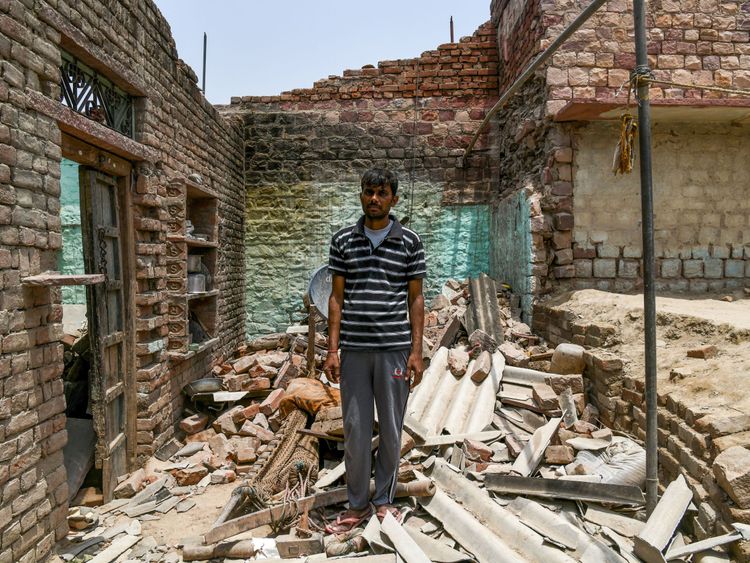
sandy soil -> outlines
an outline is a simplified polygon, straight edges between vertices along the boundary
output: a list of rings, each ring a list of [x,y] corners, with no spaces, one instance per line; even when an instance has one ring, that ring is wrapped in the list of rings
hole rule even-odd
[[[668,393],[688,406],[708,410],[720,409],[750,414],[750,395],[747,391],[750,374],[750,300],[736,294],[733,302],[720,301],[720,296],[700,298],[668,296],[657,297],[657,375],[659,393]],[[556,297],[551,302],[574,312],[583,320],[599,323],[608,323],[617,327],[622,341],[612,349],[626,360],[626,372],[633,377],[644,378],[643,309],[642,296],[617,294],[594,290],[582,290]],[[687,349],[713,343],[719,350],[718,356],[708,360],[687,358]],[[670,381],[670,373],[673,368],[689,368],[693,373],[687,377]]]

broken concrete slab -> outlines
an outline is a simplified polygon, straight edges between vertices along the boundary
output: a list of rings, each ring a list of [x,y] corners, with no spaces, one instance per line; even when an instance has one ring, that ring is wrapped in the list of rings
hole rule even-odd
[[[694,426],[699,432],[708,433],[713,438],[745,431],[750,429],[750,415],[744,414],[730,414],[715,412],[717,413],[710,413],[696,420]]]
[[[399,555],[408,563],[430,563],[430,559],[425,554],[418,545],[397,521],[390,512],[386,512],[381,525],[381,529],[390,539]]]
[[[561,418],[552,418],[549,422],[536,430],[519,455],[513,463],[513,471],[524,477],[532,474],[541,460],[548,445],[552,437],[558,429]]]
[[[636,555],[649,563],[664,560],[663,553],[671,540],[674,533],[682,518],[684,513],[692,499],[692,493],[683,476],[679,475],[675,480],[670,483],[648,519],[643,529],[634,539],[634,551]]]
[[[718,484],[740,508],[745,509],[750,508],[750,450],[740,446],[732,446],[719,454],[715,459],[713,465],[713,472]]]
[[[639,505],[644,504],[644,495],[639,487],[627,485],[616,485],[557,479],[544,479],[506,475],[494,474],[485,476],[485,485],[487,490],[505,494],[527,495],[548,498],[553,498],[631,505]]]

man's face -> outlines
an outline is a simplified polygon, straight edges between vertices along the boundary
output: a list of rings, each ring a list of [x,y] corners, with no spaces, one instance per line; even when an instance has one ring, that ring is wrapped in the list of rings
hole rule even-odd
[[[393,195],[390,185],[385,185],[379,186],[365,186],[362,190],[360,194],[361,203],[363,211],[366,217],[372,220],[377,220],[382,219],[388,216],[391,208],[397,203],[399,197]]]

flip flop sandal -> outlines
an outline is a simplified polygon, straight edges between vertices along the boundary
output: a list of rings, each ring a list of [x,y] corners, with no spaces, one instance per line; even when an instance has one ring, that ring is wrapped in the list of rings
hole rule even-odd
[[[339,534],[351,531],[354,528],[369,518],[373,514],[371,509],[359,516],[353,515],[347,516],[343,516],[343,513],[338,515],[336,519],[333,523],[327,525],[325,529],[326,533],[333,534]]]
[[[402,512],[394,505],[381,505],[376,508],[376,515],[381,523],[385,517],[386,512],[390,512],[396,521],[400,524],[403,522],[404,516]]]

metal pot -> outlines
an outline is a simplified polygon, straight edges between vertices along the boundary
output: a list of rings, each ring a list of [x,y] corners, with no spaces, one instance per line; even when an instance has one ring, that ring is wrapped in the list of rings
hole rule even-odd
[[[205,274],[199,273],[193,274],[188,274],[188,293],[200,293],[206,291],[206,278]]]

